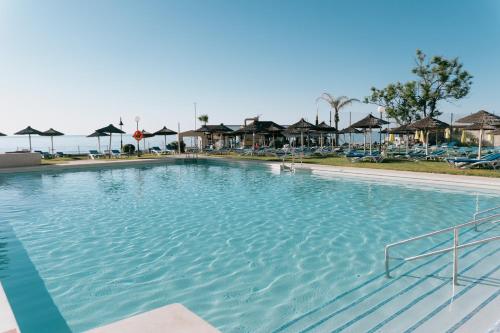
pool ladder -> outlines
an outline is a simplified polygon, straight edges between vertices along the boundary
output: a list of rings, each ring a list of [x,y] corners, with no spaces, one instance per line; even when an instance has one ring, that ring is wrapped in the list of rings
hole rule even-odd
[[[286,165],[285,161],[285,157],[282,158],[282,163],[280,166],[280,170],[284,172],[296,173],[295,172],[295,161],[293,153],[292,156],[292,160],[289,166]]]
[[[406,261],[411,261],[436,255],[449,252],[453,252],[453,275],[452,280],[454,285],[458,284],[457,278],[458,276],[458,250],[469,247],[497,240],[500,240],[500,236],[495,236],[463,244],[459,244],[459,230],[465,227],[473,226],[475,231],[478,231],[478,225],[489,222],[495,224],[500,222],[500,206],[498,206],[474,213],[472,220],[455,226],[446,228],[417,236],[386,245],[384,253],[385,255],[385,267],[386,277],[390,279],[390,259],[394,259]],[[390,249],[400,245],[412,242],[418,240],[431,237],[440,234],[447,233],[449,232],[453,232],[453,246],[443,249],[432,251],[417,255],[404,258],[392,257],[390,255]]]

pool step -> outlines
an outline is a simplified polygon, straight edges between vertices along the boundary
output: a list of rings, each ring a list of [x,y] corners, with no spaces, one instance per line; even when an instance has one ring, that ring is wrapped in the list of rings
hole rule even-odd
[[[442,318],[444,322],[450,322],[447,329],[452,327],[481,303],[487,300],[492,294],[488,289],[469,286],[475,283],[474,278],[480,277],[500,263],[500,247],[498,243],[491,243],[460,251],[460,271],[463,277],[460,281],[464,285],[455,288],[455,295],[462,293],[460,297],[455,299],[455,311],[449,314],[442,305],[451,298],[453,289],[451,281],[452,270],[451,257],[450,253],[404,265],[406,273],[400,268],[401,273],[395,274],[393,279],[380,278],[373,280],[338,300],[333,300],[286,324],[274,332],[401,332],[417,323],[421,319],[432,313],[428,320],[415,327],[415,331],[420,331],[420,326],[426,325],[427,332],[437,330],[429,330],[427,325],[433,325],[434,318]],[[459,301],[470,298],[474,299],[467,308],[457,305]],[[471,234],[466,238],[486,237],[494,231]]]

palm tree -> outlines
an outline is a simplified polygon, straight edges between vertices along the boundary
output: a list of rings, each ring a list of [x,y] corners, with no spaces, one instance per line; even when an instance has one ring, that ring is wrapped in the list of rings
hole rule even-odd
[[[207,125],[209,119],[208,115],[204,114],[202,116],[201,114],[198,118],[199,121],[201,122],[205,125]]]
[[[334,111],[334,117],[335,127],[338,131],[339,116],[339,112],[345,107],[355,102],[359,102],[359,100],[355,98],[349,98],[346,96],[341,96],[336,98],[332,95],[328,93],[324,93],[316,99],[316,102],[320,100],[324,100],[329,104],[331,108],[330,115],[330,126],[332,126],[332,111]],[[339,135],[337,132],[336,137],[336,144],[338,143]]]

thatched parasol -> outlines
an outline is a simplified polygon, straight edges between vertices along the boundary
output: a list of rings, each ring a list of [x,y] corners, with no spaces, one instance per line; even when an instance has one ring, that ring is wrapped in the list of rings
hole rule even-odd
[[[491,113],[484,110],[481,110],[477,112],[465,117],[461,118],[456,121],[457,123],[466,124],[482,123],[496,125],[500,125],[500,116]]]
[[[352,134],[350,133],[358,134],[363,132],[355,128],[351,127],[348,127],[343,129],[338,132],[340,134]]]
[[[299,121],[289,126],[288,127],[284,132],[288,134],[299,134],[300,132],[301,140],[301,146],[303,149],[304,143],[304,139],[303,137],[304,133],[308,133],[308,132],[316,129],[317,127],[311,123],[308,122],[303,119],[305,118],[301,118]]]
[[[349,150],[351,149],[352,139],[352,134],[359,134],[363,132],[351,126],[343,129],[338,132],[339,134],[343,134],[344,138],[344,143],[345,141],[345,134],[349,134]]]
[[[381,128],[383,124],[384,125],[388,124],[390,123],[382,119],[375,117],[371,114],[369,114],[369,115],[355,123],[350,126],[350,127],[359,128],[365,129],[364,134],[364,151],[366,154],[366,129],[368,129],[370,134],[370,142],[369,149],[371,155],[372,153],[372,137],[371,133],[373,128]]]
[[[149,138],[156,136],[154,135],[156,134],[147,131],[143,129],[142,131],[143,139],[143,143],[144,151],[146,151],[146,140],[144,139]]]
[[[174,131],[169,129],[164,126],[163,128],[159,130],[154,133],[155,135],[164,136],[165,151],[166,149],[167,151],[167,146],[166,137],[171,135],[175,135],[178,133]]]
[[[8,136],[5,134],[0,132],[0,136]]]
[[[31,139],[31,135],[41,135],[42,132],[38,131],[39,130],[34,129],[30,126],[26,127],[26,128],[15,133],[15,135],[28,135],[29,137],[29,143],[30,153],[32,149]]]
[[[483,136],[484,130],[494,130],[497,128],[496,127],[487,123],[482,122],[480,123],[474,123],[464,128],[464,129],[469,130],[479,130],[478,145],[478,159],[482,158],[481,157],[481,153]]]
[[[88,137],[97,137],[98,141],[98,151],[100,154],[101,149],[100,142],[100,137],[110,136],[108,134],[100,132],[95,131],[95,132],[87,136]]]
[[[338,133],[337,129],[336,128],[329,125],[324,121],[323,121],[317,125],[315,131],[320,133],[320,137],[321,147],[323,147],[323,133],[327,134]],[[332,146],[333,148],[333,140],[331,140]]]
[[[115,126],[111,124],[107,126],[97,130],[97,132],[105,133],[109,134],[110,139],[109,148],[109,158],[111,158],[112,154],[112,150],[111,146],[112,140],[112,135],[113,133],[120,134],[124,134],[125,132],[115,127]]]
[[[54,128],[50,128],[50,129],[46,131],[41,133],[40,135],[43,136],[50,136],[51,140],[51,144],[52,154],[54,154],[54,150],[53,139],[54,136],[62,136],[65,134],[63,133],[58,131],[53,129]]]
[[[438,130],[448,128],[449,124],[446,123],[430,116],[421,119],[416,121],[407,127],[414,130],[420,130],[425,131],[425,139],[426,151],[426,155],[428,155],[428,147],[429,131],[436,131],[436,135]]]

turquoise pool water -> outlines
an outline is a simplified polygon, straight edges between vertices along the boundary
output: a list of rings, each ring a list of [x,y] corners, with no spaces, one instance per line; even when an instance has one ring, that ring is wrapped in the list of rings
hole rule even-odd
[[[498,197],[464,192],[404,186],[337,178],[307,173],[283,174],[263,165],[213,162],[194,164],[171,164],[57,173],[33,173],[0,176],[0,276],[23,332],[78,332],[167,304],[180,302],[224,332],[271,332],[296,317],[383,272],[383,249],[385,244],[407,237],[462,222],[474,213],[477,202],[482,209],[498,204]]]

